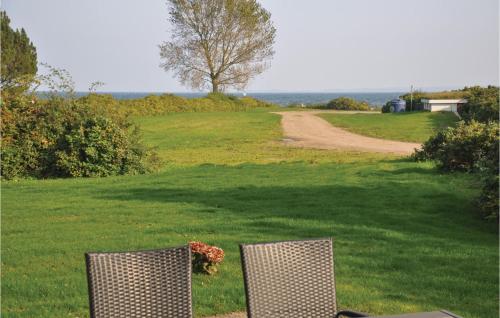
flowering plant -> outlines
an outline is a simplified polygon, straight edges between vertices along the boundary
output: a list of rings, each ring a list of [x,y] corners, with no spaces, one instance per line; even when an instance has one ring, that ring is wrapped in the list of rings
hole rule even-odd
[[[192,257],[193,271],[196,273],[203,273],[212,275],[218,272],[217,265],[222,262],[224,258],[224,251],[220,248],[215,246],[211,246],[205,243],[201,242],[188,242],[192,253]]]

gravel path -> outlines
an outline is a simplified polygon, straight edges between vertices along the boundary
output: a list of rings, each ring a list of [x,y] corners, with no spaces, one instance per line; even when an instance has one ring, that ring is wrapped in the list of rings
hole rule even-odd
[[[287,112],[276,112],[282,116],[282,125],[285,137],[283,141],[290,146],[321,149],[340,149],[371,152],[390,153],[405,155],[411,154],[415,148],[420,148],[421,144],[380,139],[359,135],[333,126],[325,120],[315,115],[319,113],[340,113],[333,111],[291,111]],[[352,114],[357,112],[348,112]]]

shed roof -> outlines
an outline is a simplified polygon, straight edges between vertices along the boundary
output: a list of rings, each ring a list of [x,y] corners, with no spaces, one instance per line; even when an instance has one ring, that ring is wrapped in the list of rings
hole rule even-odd
[[[425,103],[434,104],[448,104],[463,103],[467,103],[467,100],[465,99],[422,99],[421,101]]]

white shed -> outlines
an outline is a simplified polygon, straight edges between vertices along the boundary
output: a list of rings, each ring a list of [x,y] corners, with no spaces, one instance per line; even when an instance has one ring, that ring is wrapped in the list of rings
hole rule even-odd
[[[463,99],[424,99],[420,100],[422,101],[424,109],[432,112],[439,111],[446,111],[457,112],[461,104],[463,104],[467,103],[467,100]]]

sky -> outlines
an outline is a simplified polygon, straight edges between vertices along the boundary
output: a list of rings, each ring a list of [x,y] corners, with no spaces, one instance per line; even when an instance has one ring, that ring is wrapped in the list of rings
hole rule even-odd
[[[277,31],[274,57],[268,70],[251,81],[246,91],[270,92],[396,91],[409,89],[410,85],[425,90],[448,89],[474,85],[499,85],[499,0],[259,0],[263,7],[270,11]],[[58,68],[64,68],[72,74],[77,90],[86,91],[92,82],[101,81],[105,83],[100,91],[129,92],[190,92],[191,88],[182,86],[174,76],[160,68],[159,44],[169,39],[168,10],[164,0],[44,0],[2,0],[2,9],[7,11],[13,27],[24,27],[37,48],[38,60]]]

